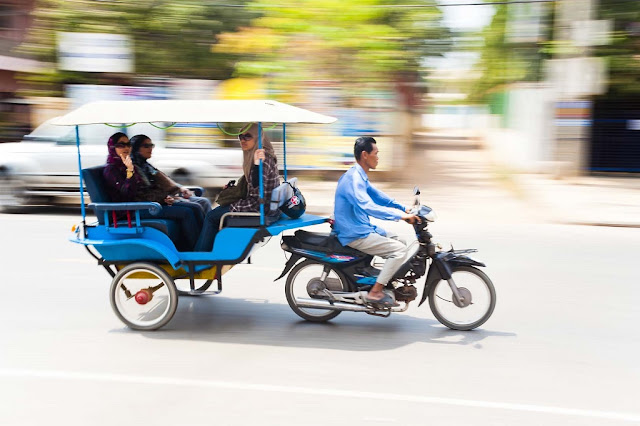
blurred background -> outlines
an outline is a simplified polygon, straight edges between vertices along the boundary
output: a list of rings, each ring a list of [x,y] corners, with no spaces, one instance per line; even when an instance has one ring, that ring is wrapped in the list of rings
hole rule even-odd
[[[509,173],[541,173],[558,179],[599,173],[640,173],[640,6],[638,0],[521,0],[517,1],[449,0],[301,0],[296,2],[175,0],[0,0],[0,142],[19,142],[43,122],[89,101],[108,99],[275,99],[340,118],[336,125],[315,127],[294,126],[291,130],[289,166],[294,169],[345,170],[352,162],[352,142],[357,136],[372,135],[385,145],[380,168],[385,179],[399,179],[418,153],[435,144],[470,144],[486,151],[493,165]],[[154,136],[174,146],[184,144],[221,147],[227,137],[214,125],[175,126]]]

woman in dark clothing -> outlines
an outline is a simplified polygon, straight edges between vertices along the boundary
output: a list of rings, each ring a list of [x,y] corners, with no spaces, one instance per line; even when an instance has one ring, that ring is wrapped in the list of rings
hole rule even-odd
[[[138,190],[144,186],[142,174],[134,164],[130,156],[131,150],[131,144],[128,138],[124,133],[118,132],[111,136],[108,141],[108,151],[107,164],[103,172],[106,187],[105,189],[112,202],[130,202],[135,201]],[[180,228],[180,238],[174,242],[178,251],[188,251],[193,248],[198,230],[195,217],[191,209],[187,207],[173,206],[162,203],[162,211],[158,217],[176,220]],[[141,212],[141,217],[152,217],[146,212]]]
[[[149,137],[145,135],[136,135],[131,138],[131,156],[133,163],[139,171],[141,178],[142,184],[137,186],[136,196],[135,201],[154,201],[174,206],[186,207],[192,209],[197,222],[199,232],[202,228],[205,215],[211,210],[211,202],[207,199],[203,197],[196,197],[193,192],[175,182],[165,174],[146,161],[151,158],[154,145]]]
[[[280,183],[277,161],[272,145],[266,135],[262,132],[262,149],[258,149],[258,124],[253,124],[245,133],[238,136],[243,152],[243,169],[247,184],[248,190],[245,198],[225,206],[218,206],[207,214],[203,228],[193,251],[212,251],[214,241],[219,228],[221,217],[228,212],[260,212],[259,195],[259,161],[263,159],[263,172],[264,200],[270,200],[272,192]],[[268,210],[269,204],[265,204]],[[265,214],[269,213],[265,208]]]
[[[108,141],[108,156],[106,162],[106,166],[103,170],[103,176],[107,185],[105,189],[108,194],[111,201],[116,202],[123,202],[132,201],[135,195],[140,178],[135,172],[135,167],[130,157],[131,148],[131,144],[127,136],[123,133],[117,132],[110,137]]]

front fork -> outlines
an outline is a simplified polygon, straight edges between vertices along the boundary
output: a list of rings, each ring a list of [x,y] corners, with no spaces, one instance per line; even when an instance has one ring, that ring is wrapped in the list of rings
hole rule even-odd
[[[465,299],[459,290],[452,277],[452,270],[455,266],[464,265],[485,267],[486,265],[480,262],[474,260],[464,255],[478,251],[474,249],[468,249],[466,250],[452,250],[444,252],[437,252],[432,255],[432,264],[428,272],[421,300],[418,306],[421,306],[425,301],[427,297],[430,283],[436,283],[442,279],[447,281],[453,293],[454,303],[458,306],[466,306]]]

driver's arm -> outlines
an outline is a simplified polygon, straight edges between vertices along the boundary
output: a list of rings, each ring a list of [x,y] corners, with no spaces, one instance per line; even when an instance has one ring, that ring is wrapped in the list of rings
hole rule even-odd
[[[385,207],[394,208],[400,210],[404,212],[408,212],[406,207],[398,203],[393,199],[383,192],[377,189],[371,185],[368,185],[368,193],[374,203]]]
[[[353,192],[355,199],[357,205],[361,208],[369,215],[376,218],[384,220],[391,220],[396,221],[402,219],[403,214],[394,209],[380,205],[373,201],[369,194],[367,187],[368,186],[365,181],[359,178],[354,178],[353,183]]]

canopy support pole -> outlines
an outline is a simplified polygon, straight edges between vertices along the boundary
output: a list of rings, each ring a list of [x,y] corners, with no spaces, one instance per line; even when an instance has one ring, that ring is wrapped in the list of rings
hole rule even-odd
[[[286,123],[283,123],[283,152],[284,172],[284,180],[287,181],[287,170],[286,151]]]
[[[75,127],[76,139],[76,143],[78,159],[79,181],[79,185],[81,201],[81,209],[83,229],[86,233],[86,213],[85,209],[83,181],[82,170],[81,158],[80,147],[79,126],[77,124]]]
[[[265,221],[265,217],[264,206],[265,202],[264,197],[263,171],[263,162],[260,158],[259,165],[259,193],[261,202],[260,203],[260,225],[264,227]],[[260,121],[258,124],[258,149],[262,149],[262,124]]]

